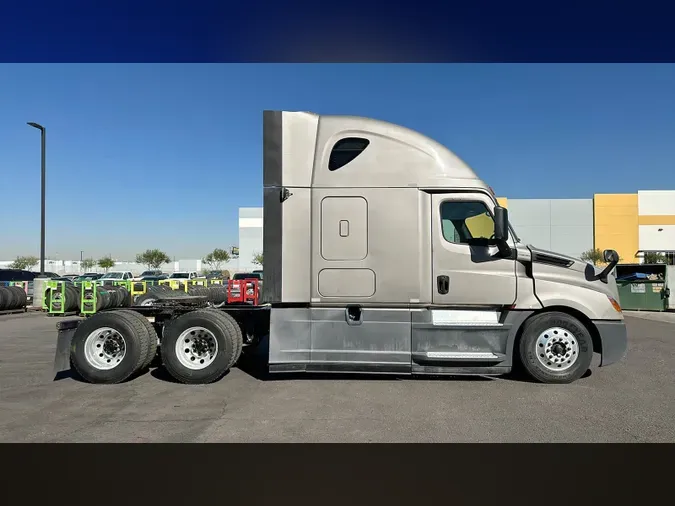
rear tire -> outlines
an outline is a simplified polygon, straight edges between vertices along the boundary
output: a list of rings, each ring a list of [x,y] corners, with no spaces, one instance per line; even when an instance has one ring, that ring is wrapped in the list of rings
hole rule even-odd
[[[154,327],[145,316],[135,311],[128,309],[122,309],[116,312],[128,315],[130,318],[134,318],[142,324],[147,331],[148,346],[148,350],[146,358],[143,364],[142,364],[139,372],[145,372],[157,354],[158,342],[158,337]]]
[[[226,374],[241,353],[242,341],[241,331],[230,316],[220,311],[211,309],[203,309],[187,313],[177,318],[165,326],[160,350],[163,364],[171,376],[181,383],[192,384],[206,384],[216,381]]]
[[[139,372],[147,359],[149,342],[147,330],[139,320],[121,311],[112,311],[95,314],[81,323],[74,334],[71,346],[71,364],[78,374],[87,382],[102,384],[113,384],[122,382]]]
[[[590,366],[593,356],[593,347],[591,334],[582,322],[568,314],[560,312],[550,312],[533,316],[525,322],[519,345],[519,357],[524,369],[531,378],[539,382],[553,384],[565,384],[574,382],[586,373]]]

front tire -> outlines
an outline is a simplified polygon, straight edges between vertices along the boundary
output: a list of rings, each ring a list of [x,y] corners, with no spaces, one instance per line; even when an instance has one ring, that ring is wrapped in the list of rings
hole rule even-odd
[[[593,356],[593,347],[591,334],[584,324],[574,317],[568,314],[559,312],[537,314],[525,322],[519,346],[519,358],[525,370],[531,378],[539,382],[554,384],[564,384],[571,383],[583,376],[590,367]]]
[[[206,384],[216,381],[226,374],[239,356],[242,345],[242,338],[240,329],[229,315],[217,310],[203,309],[184,314],[165,326],[160,350],[163,365],[172,377],[181,383],[192,384]]]

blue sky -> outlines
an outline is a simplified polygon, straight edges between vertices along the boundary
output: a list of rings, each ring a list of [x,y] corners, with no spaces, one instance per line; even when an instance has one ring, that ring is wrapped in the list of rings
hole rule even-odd
[[[79,258],[80,250],[95,258],[108,253],[119,259],[129,259],[144,249],[157,247],[178,258],[198,258],[214,248],[237,244],[237,208],[261,205],[261,121],[263,109],[309,110],[320,113],[370,116],[411,127],[443,143],[465,160],[499,195],[514,198],[589,198],[595,193],[634,192],[640,189],[675,189],[675,65],[573,65],[441,64],[437,65],[349,64],[162,64],[0,64],[0,182],[2,210],[0,221],[0,260],[39,252],[40,133],[25,124],[31,120],[47,127],[47,255],[55,259]]]

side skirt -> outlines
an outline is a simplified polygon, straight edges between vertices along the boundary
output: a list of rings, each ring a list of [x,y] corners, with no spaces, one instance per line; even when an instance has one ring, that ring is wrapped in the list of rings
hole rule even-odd
[[[342,373],[363,374],[422,376],[436,375],[455,376],[479,376],[502,375],[511,372],[511,366],[498,366],[478,365],[468,366],[464,364],[458,364],[451,366],[445,364],[441,366],[412,364],[412,368],[405,366],[387,366],[364,364],[359,365],[349,364],[307,364],[289,363],[287,364],[269,364],[269,372],[273,374],[294,373],[333,373],[338,374]]]

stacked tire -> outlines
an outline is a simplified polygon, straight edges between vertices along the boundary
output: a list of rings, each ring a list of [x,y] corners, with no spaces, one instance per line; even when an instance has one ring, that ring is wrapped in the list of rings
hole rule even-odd
[[[174,291],[169,285],[165,284],[155,285],[149,286],[146,293],[138,296],[133,301],[132,305],[137,306],[149,306],[153,305],[160,300],[163,294],[169,293]]]
[[[106,309],[130,307],[132,304],[132,300],[131,293],[123,286],[115,286],[107,285],[105,286],[97,286],[97,303],[96,312]]]
[[[73,285],[64,282],[62,291],[52,288],[48,288],[45,292],[45,303],[48,308],[52,307],[57,311],[70,312],[77,312],[80,308],[80,292],[78,288]]]
[[[213,286],[208,289],[208,293],[209,301],[216,304],[228,301],[228,288],[221,286]]]
[[[26,307],[27,303],[27,296],[25,291],[21,288],[17,286],[11,286],[9,287],[0,287],[0,311],[5,311],[18,310]]]

